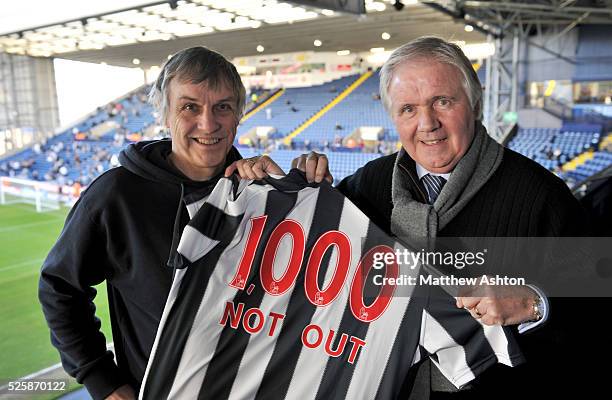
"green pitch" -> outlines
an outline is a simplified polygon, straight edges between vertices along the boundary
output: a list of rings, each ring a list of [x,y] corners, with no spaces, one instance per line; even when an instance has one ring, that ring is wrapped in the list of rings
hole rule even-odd
[[[49,333],[38,300],[37,291],[40,267],[46,255],[56,240],[62,228],[68,209],[42,213],[36,213],[33,206],[21,204],[0,205],[0,351],[2,359],[0,363],[0,383],[27,375],[60,362],[58,352],[50,345]],[[108,340],[112,340],[111,336],[105,286],[99,286],[96,300],[98,317],[102,319],[102,328]]]

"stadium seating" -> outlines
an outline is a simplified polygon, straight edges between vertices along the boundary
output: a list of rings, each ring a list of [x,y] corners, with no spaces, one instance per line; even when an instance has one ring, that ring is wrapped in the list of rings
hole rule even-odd
[[[566,123],[560,129],[548,128],[521,128],[517,134],[510,142],[508,147],[534,160],[550,170],[555,170],[568,161],[587,150],[595,148],[599,142],[601,137],[601,125],[586,124]]]
[[[62,184],[70,184],[78,180],[81,184],[86,185],[102,172],[118,164],[117,156],[126,141],[129,141],[130,135],[136,133],[141,134],[155,123],[152,107],[146,102],[146,94],[149,89],[148,85],[140,88],[121,99],[98,109],[78,123],[46,141],[4,159],[0,164],[0,175],[55,182]],[[92,133],[97,127],[105,123],[119,127],[109,129],[99,136]]]
[[[329,167],[334,177],[334,182],[337,183],[345,177],[351,174],[366,163],[381,156],[381,154],[375,153],[334,152],[328,152],[327,155],[329,162]],[[291,163],[293,159],[303,154],[303,150],[274,150],[268,154],[286,173],[291,169]],[[258,152],[248,148],[240,147],[239,150],[244,157],[248,157],[258,155]]]
[[[574,170],[563,172],[559,174],[568,184],[570,187],[574,187],[589,177],[604,170],[612,165],[612,153],[605,151],[598,151],[593,154],[593,157],[582,164],[577,166]]]
[[[286,89],[284,94],[269,106],[271,109],[271,118],[269,121],[266,114],[263,110],[254,115],[238,128],[238,137],[255,127],[262,126],[274,126],[277,130],[276,138],[284,137],[290,133],[312,116],[358,78],[358,75],[351,75],[321,85],[303,88],[292,88]]]
[[[340,137],[344,137],[351,134],[355,129],[364,126],[382,126],[387,140],[397,140],[398,137],[392,122],[385,112],[379,97],[379,73],[374,73],[343,100],[293,139],[297,143],[308,141],[313,144],[332,143]]]
[[[117,155],[134,134],[141,134],[156,124],[153,110],[145,99],[150,86],[145,86],[121,99],[99,108],[81,121],[46,142],[20,152],[0,161],[0,175],[70,184],[77,181],[86,186],[102,172],[118,164]],[[267,148],[239,147],[241,154],[247,158],[267,152],[287,172],[290,168],[291,160],[306,151],[313,149],[325,152],[328,156],[331,170],[337,182],[367,162],[382,155],[377,153],[363,153],[360,148],[345,148],[337,142],[360,126],[379,126],[384,128],[384,142],[378,150],[386,153],[394,150],[398,136],[378,97],[379,74],[373,74],[342,101],[294,138],[290,150],[278,140],[269,143]],[[559,172],[562,166],[580,154],[596,148],[601,139],[601,125],[565,122],[561,129],[535,128],[522,128],[510,143],[509,147],[533,159],[547,168]],[[269,121],[264,111],[258,112],[238,128],[241,134],[256,126],[275,126],[278,130],[277,138],[283,138],[317,112],[357,79],[358,75],[353,75],[314,87],[287,89],[279,99],[272,103],[272,117]],[[597,152],[594,157],[576,168],[559,174],[571,186],[612,164],[612,157],[609,152]],[[261,92],[255,107],[265,101],[272,92]]]
[[[597,114],[605,117],[612,118],[612,105],[604,104],[599,104],[577,104],[573,106],[573,114],[574,118],[579,118],[584,116],[588,116],[593,114]]]
[[[260,88],[256,88],[251,90],[248,94],[245,102],[243,118],[248,114],[264,103],[278,91],[278,89],[274,90],[264,89]]]

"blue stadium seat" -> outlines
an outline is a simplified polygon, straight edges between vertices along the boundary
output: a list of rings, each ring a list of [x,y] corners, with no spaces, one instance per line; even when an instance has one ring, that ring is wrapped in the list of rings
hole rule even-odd
[[[275,101],[269,106],[272,111],[270,120],[268,120],[266,114],[263,110],[258,112],[238,127],[238,131],[237,138],[246,133],[253,128],[260,126],[273,126],[277,129],[277,133],[276,137],[280,138],[286,136],[310,118],[343,91],[358,78],[358,75],[351,75],[320,85],[311,87],[286,89],[284,94]]]
[[[357,128],[365,126],[377,126],[383,128],[386,140],[399,140],[394,125],[385,111],[379,98],[379,76],[377,71],[339,103],[297,136],[294,140],[299,143],[309,142],[316,145],[326,142],[331,143],[350,134]]]
[[[543,128],[520,128],[518,132],[508,145],[508,147],[534,160],[542,165],[547,169],[554,170],[573,158],[590,149],[596,148],[600,141],[601,137],[601,125],[592,124],[564,123],[561,129]]]

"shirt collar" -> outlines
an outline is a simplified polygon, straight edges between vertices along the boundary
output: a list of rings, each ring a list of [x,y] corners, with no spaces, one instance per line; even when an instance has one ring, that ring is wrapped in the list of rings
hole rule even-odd
[[[415,162],[416,167],[416,171],[419,179],[420,179],[427,174],[428,174],[436,176],[440,176],[444,178],[444,179],[448,181],[449,177],[450,177],[451,173],[443,173],[445,174],[431,172],[429,171],[419,164]]]

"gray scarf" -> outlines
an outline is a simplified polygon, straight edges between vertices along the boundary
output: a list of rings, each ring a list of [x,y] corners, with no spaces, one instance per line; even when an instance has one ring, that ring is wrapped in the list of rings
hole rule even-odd
[[[398,153],[393,170],[392,181],[392,200],[393,206],[391,218],[391,231],[406,242],[410,243],[419,238],[435,238],[439,230],[443,228],[460,212],[491,177],[501,163],[503,155],[503,147],[493,140],[479,121],[476,121],[474,138],[467,152],[457,164],[433,205],[425,204],[413,199],[408,187],[410,179],[398,164],[401,158],[408,156],[403,149]],[[442,374],[437,368],[431,367],[430,362],[425,362],[418,370],[415,385],[408,400],[429,399],[430,390],[438,392],[453,392],[458,391]]]
[[[433,205],[425,204],[413,199],[409,189],[409,178],[403,170],[398,165],[401,158],[407,155],[404,148],[398,153],[393,170],[392,183],[392,200],[393,206],[391,218],[391,231],[399,237],[408,238],[435,238],[438,231],[442,229],[462,210],[479,190],[491,177],[501,163],[503,154],[503,147],[491,138],[482,124],[477,120],[475,128],[475,135],[469,149],[457,164],[444,187]]]

